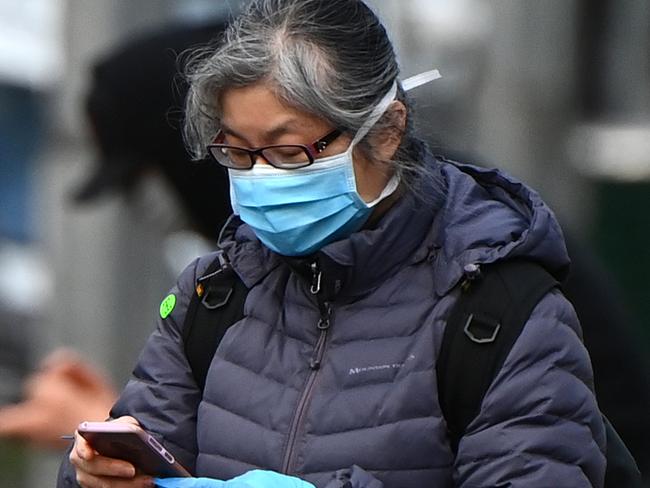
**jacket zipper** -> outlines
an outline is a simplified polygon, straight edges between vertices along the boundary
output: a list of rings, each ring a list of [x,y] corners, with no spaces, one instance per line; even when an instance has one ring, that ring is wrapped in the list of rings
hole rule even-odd
[[[319,331],[319,336],[313,353],[310,359],[309,365],[311,370],[300,398],[290,427],[289,436],[282,466],[282,473],[288,474],[291,467],[297,435],[313,391],[313,387],[318,374],[326,346],[329,328],[331,324],[330,320],[331,310],[329,303],[323,300],[321,293],[321,281],[322,275],[317,263],[315,261],[310,264],[312,275],[312,283],[310,289],[311,294],[315,295],[319,306],[320,317],[317,327]]]

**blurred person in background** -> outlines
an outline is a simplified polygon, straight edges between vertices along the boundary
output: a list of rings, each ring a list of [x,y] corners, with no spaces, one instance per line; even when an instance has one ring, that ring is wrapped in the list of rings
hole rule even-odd
[[[183,143],[180,130],[182,123],[182,106],[186,90],[185,83],[178,74],[178,56],[187,49],[206,43],[220,35],[224,27],[223,20],[206,24],[169,26],[158,32],[142,37],[123,46],[98,63],[93,69],[92,88],[86,102],[87,115],[100,153],[99,163],[86,182],[75,191],[74,199],[79,203],[85,203],[111,193],[120,193],[129,198],[141,193],[143,180],[150,176],[159,175],[173,192],[177,205],[183,213],[184,226],[192,228],[211,241],[215,241],[220,227],[230,213],[227,197],[228,187],[226,171],[208,161],[191,162]]]
[[[224,26],[221,20],[195,25],[180,24],[143,35],[122,45],[97,61],[93,69],[91,86],[85,102],[86,120],[90,123],[98,154],[98,163],[89,177],[73,193],[73,202],[82,205],[100,198],[118,194],[130,199],[141,190],[148,179],[160,178],[173,194],[176,204],[172,209],[157,208],[157,201],[148,201],[142,217],[166,220],[165,212],[183,216],[174,227],[194,231],[190,235],[183,233],[190,248],[185,254],[198,255],[196,249],[211,249],[221,226],[231,212],[228,196],[227,172],[211,162],[193,162],[185,150],[180,129],[182,106],[186,90],[183,80],[178,77],[178,56],[188,48],[206,43],[220,35]],[[38,370],[25,382],[23,400],[18,403],[0,408],[0,436],[24,439],[35,445],[63,448],[68,445],[60,436],[73,432],[81,420],[105,420],[117,394],[109,375],[83,357],[83,353],[61,348],[43,360]],[[8,349],[2,360],[15,359],[18,365],[24,359],[21,349],[9,341],[0,341],[0,346]],[[182,267],[190,259],[181,252]],[[3,386],[10,377],[3,374]],[[19,400],[15,396],[2,403]]]

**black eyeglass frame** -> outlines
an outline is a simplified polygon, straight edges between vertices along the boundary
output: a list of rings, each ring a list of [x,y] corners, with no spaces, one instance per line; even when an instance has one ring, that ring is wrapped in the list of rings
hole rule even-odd
[[[316,157],[321,153],[335,140],[343,133],[338,128],[331,131],[311,144],[307,145],[299,144],[281,144],[265,146],[257,148],[247,148],[228,144],[224,144],[215,142],[206,146],[208,153],[212,159],[220,165],[231,169],[244,170],[248,170],[252,169],[256,162],[258,156],[261,156],[267,163],[276,168],[281,169],[297,169],[306,167],[312,165],[315,161]],[[303,163],[289,163],[275,162],[267,158],[264,153],[265,150],[279,148],[297,148],[302,149],[307,157],[307,161]],[[213,150],[231,149],[247,153],[250,161],[250,165],[246,166],[231,164],[227,164],[228,158],[223,161],[219,160],[213,152]],[[215,141],[223,140],[224,135],[220,130],[215,139]]]

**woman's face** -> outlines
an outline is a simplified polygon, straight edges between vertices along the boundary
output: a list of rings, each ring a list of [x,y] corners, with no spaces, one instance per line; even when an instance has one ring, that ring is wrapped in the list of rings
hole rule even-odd
[[[230,88],[221,95],[222,120],[221,127],[226,143],[251,148],[277,144],[301,144],[308,145],[321,138],[335,128],[323,119],[284,104],[267,85],[260,83],[244,87]],[[377,198],[386,185],[391,175],[384,166],[372,163],[362,151],[356,147],[353,150],[354,169],[358,193],[364,201],[369,202]],[[318,157],[326,157],[344,152],[351,142],[350,137],[344,134],[335,139]],[[255,164],[267,164],[262,158],[258,158]]]

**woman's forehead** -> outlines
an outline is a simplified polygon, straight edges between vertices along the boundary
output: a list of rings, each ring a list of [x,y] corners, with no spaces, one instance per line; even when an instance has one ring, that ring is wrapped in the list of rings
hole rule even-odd
[[[260,83],[243,87],[235,87],[224,90],[220,98],[222,131],[229,132],[234,135],[244,134],[271,136],[278,136],[289,132],[298,133],[329,128],[330,124],[325,120],[315,115],[288,104],[278,96],[274,88],[264,83]]]

